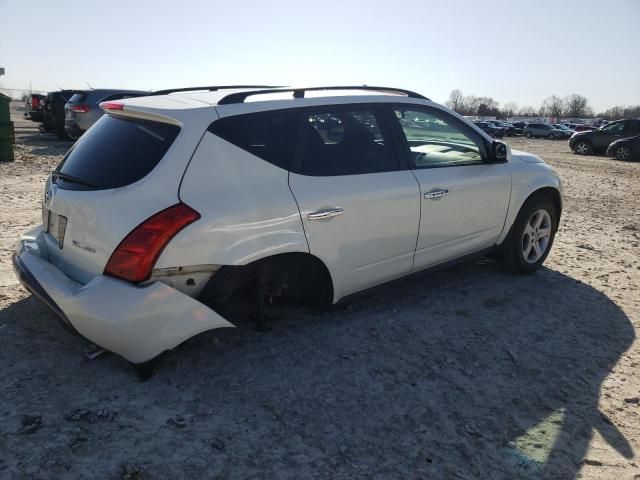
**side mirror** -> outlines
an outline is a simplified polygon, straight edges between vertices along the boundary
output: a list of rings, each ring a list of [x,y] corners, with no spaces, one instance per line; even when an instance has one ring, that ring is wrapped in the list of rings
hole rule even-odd
[[[507,145],[503,143],[495,140],[492,144],[492,152],[493,160],[497,163],[503,163],[507,161]]]

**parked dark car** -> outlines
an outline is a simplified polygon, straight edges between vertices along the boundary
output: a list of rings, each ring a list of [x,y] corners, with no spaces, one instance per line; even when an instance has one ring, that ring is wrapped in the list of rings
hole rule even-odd
[[[575,134],[575,130],[567,125],[563,124],[552,124],[554,128],[555,128],[566,131],[569,135],[573,135],[574,132]]]
[[[24,117],[32,121],[37,122],[42,122],[43,120],[42,103],[46,95],[40,94],[30,94],[27,98],[25,104],[25,110]]]
[[[606,156],[611,156],[619,160],[625,161],[632,160],[640,160],[640,135],[633,137],[617,140],[610,144],[606,151]]]
[[[494,138],[503,138],[505,134],[505,129],[495,126],[487,122],[483,121],[476,121],[472,122],[482,130]]]
[[[65,112],[64,107],[74,93],[74,90],[61,90],[54,92],[49,92],[43,100],[43,125],[41,126],[41,130],[46,132],[55,133],[59,138],[63,139],[67,138],[64,127],[65,117]]]
[[[593,153],[601,153],[606,151],[613,141],[640,135],[640,119],[633,118],[615,121],[601,127],[596,130],[577,132],[569,139],[569,147],[575,153],[585,155]]]
[[[505,129],[505,134],[508,136],[515,136],[516,132],[514,126],[506,122],[498,120],[487,120],[487,122],[499,128],[501,128]]]
[[[148,95],[149,92],[130,90],[100,89],[93,89],[85,91],[75,91],[73,95],[65,107],[65,119],[64,128],[67,135],[73,139],[77,139],[97,121],[105,112],[98,106],[102,102]]]
[[[527,124],[527,122],[523,121],[514,121],[516,122],[511,122],[511,124],[514,128],[516,135],[522,135],[524,129]]]
[[[524,135],[528,138],[546,138],[554,140],[557,139],[565,139],[570,137],[571,133],[568,131],[556,128],[552,125],[545,123],[528,123],[523,130]]]

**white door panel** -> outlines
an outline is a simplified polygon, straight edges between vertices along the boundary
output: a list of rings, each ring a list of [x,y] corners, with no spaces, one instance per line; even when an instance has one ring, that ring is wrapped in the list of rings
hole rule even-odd
[[[426,268],[492,246],[502,231],[508,207],[511,185],[510,175],[505,164],[482,164],[413,170],[421,188],[421,223],[414,264],[414,270]]]
[[[416,179],[409,170],[358,175],[328,176],[309,176],[290,173],[290,186],[299,206],[310,251],[327,265],[334,281],[334,300],[357,291],[406,274],[411,271],[419,224],[420,195]],[[314,214],[320,214],[320,218],[313,218]],[[334,212],[325,216],[326,212]]]

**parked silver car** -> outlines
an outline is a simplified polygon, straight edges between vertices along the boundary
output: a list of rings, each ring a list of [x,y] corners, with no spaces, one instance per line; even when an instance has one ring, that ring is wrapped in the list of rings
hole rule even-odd
[[[556,128],[553,125],[544,123],[528,123],[523,130],[523,134],[528,138],[537,138],[541,137],[554,140],[559,139],[566,139],[571,137],[571,133],[567,131]]]
[[[85,91],[76,91],[65,106],[65,121],[64,130],[71,139],[77,139],[97,121],[105,112],[98,106],[101,102],[148,95],[149,92],[130,90],[100,89],[94,89]]]

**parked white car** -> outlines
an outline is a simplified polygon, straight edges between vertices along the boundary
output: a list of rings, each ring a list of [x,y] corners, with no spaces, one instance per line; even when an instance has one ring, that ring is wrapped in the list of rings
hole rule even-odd
[[[43,301],[71,328],[94,343],[140,365],[203,331],[232,326],[225,308],[235,295],[253,294],[257,321],[263,320],[263,299],[305,300],[315,304],[333,304],[352,294],[407,275],[498,250],[511,271],[525,273],[539,269],[550,251],[562,209],[560,178],[537,156],[513,150],[498,142],[455,113],[415,93],[399,89],[368,87],[336,87],[305,89],[235,89],[214,87],[102,103],[106,113],[71,149],[47,181],[42,210],[44,223],[22,236],[14,258],[14,269],[24,286]]]

